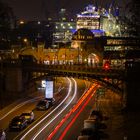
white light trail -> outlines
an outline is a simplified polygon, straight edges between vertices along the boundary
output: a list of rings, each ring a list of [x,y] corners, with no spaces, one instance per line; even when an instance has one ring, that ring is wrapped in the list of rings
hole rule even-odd
[[[75,84],[74,83],[75,87],[74,90],[75,88],[74,93],[74,94],[70,101],[69,100],[69,104],[68,102],[67,104],[55,117],[51,120],[50,121],[50,122],[43,127],[33,138],[32,140],[35,140],[40,133],[49,125],[63,112],[71,103],[75,97],[77,93],[77,85],[76,81],[72,78]]]
[[[70,93],[72,89],[72,83],[69,78],[67,78],[70,84],[69,83],[69,87],[68,94],[67,95],[61,103],[51,112],[39,122],[35,125],[26,133],[22,136],[20,140],[24,140],[25,137],[35,128],[41,123],[48,117],[56,110],[62,105],[69,96]],[[49,121],[49,123],[50,123],[50,122]],[[15,137],[15,139],[16,139],[16,138]]]
[[[0,120],[4,119],[6,117],[11,113],[17,109],[23,106],[29,102],[31,102],[41,97],[36,97],[36,98],[26,101],[20,104],[19,104],[12,109],[3,116],[0,118]]]
[[[2,116],[1,114],[2,118],[1,116],[0,121],[4,119],[6,117],[11,113],[18,109],[26,104],[30,102],[33,102],[38,99],[42,97],[43,96],[38,96],[40,97],[36,97],[32,99],[25,101],[17,105],[5,114]],[[57,93],[58,93],[65,87],[60,87],[62,88],[59,88]]]

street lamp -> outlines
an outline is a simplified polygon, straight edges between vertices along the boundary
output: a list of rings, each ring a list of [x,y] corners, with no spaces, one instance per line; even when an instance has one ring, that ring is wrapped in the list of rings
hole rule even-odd
[[[26,38],[24,38],[23,41],[26,46],[28,45],[28,39]]]

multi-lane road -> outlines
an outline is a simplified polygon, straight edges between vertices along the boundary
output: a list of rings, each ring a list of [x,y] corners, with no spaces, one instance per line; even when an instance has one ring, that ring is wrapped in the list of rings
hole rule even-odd
[[[37,102],[43,98],[43,94],[40,96],[36,96],[32,99],[21,102],[11,108],[7,109],[6,113],[2,115],[0,113],[0,128],[2,128],[6,130],[6,132],[7,140],[44,140],[49,139],[47,140],[69,139],[73,140],[77,138],[80,133],[80,132],[83,127],[83,123],[84,119],[87,119],[90,111],[93,107],[95,102],[95,98],[94,95],[98,86],[97,84],[93,84],[92,87],[90,82],[82,80],[70,78],[62,78],[63,84],[58,92],[55,93],[54,96],[56,100],[54,105],[50,108],[49,109],[44,111],[40,111],[36,110],[36,106]],[[9,131],[9,123],[13,117],[21,114],[21,113],[26,111],[27,110],[33,110],[33,111],[35,115],[35,121],[29,125],[24,130],[20,131]],[[88,88],[91,87],[90,89]]]

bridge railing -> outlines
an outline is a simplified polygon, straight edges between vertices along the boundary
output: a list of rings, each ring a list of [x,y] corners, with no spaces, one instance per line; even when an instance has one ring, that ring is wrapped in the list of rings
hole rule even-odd
[[[1,62],[0,60],[0,63],[1,67],[8,67],[6,68],[12,67],[10,68],[18,67],[32,71],[38,71],[43,72],[47,70],[52,71],[67,72],[69,71],[78,72],[83,73],[81,72],[95,73],[99,74],[104,73],[104,74],[106,73],[107,75],[112,74],[119,74],[123,75],[125,71],[126,70],[122,69],[111,68],[107,70],[103,69],[103,67],[101,66],[96,66],[96,67],[94,66],[82,64],[78,65],[79,64],[75,65],[71,65],[67,64],[63,65],[48,65],[40,63],[21,63],[19,60],[15,59],[14,59],[9,61],[9,60]]]
[[[94,71],[99,72],[103,71],[108,73],[109,72],[124,72],[124,69],[111,68],[107,70],[103,69],[103,67],[102,66],[98,66],[94,67],[96,66],[82,65],[50,65],[38,64],[37,66],[46,68],[51,69],[66,70],[73,70],[71,71],[75,70],[78,71],[78,70],[82,71],[81,70],[90,72]]]

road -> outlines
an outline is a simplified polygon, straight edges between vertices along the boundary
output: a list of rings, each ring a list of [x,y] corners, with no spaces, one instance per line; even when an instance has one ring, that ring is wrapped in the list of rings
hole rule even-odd
[[[39,118],[39,116],[41,116],[46,112],[41,112],[41,111],[36,113],[35,107],[39,100],[41,100],[44,96],[44,90],[40,90],[39,93],[35,94],[32,99],[28,99],[28,101],[26,98],[22,100],[17,101],[14,105],[14,103],[10,106],[7,107],[4,111],[5,112],[0,112],[0,128],[5,129],[6,131],[7,139],[11,140],[12,139],[20,133],[21,132],[9,132],[8,125],[9,127],[9,123],[13,117],[19,115],[23,112],[27,111],[28,110],[33,110],[35,114],[35,119]],[[60,81],[64,84],[63,85],[61,84],[62,87],[59,86],[59,92],[56,92],[54,96],[56,97],[56,102],[61,102],[59,101],[65,97],[60,93],[67,92],[67,87],[69,83],[68,84],[67,80],[63,80],[62,77]],[[30,125],[29,127],[31,127]],[[59,84],[59,81],[58,82]]]
[[[45,138],[48,140],[62,140],[62,139],[66,140],[70,139],[73,140],[77,139],[78,135],[80,135],[80,132],[83,127],[83,124],[84,120],[88,118],[89,114],[89,113],[93,107],[93,106],[95,102],[95,93],[97,88],[98,88],[97,84],[93,84],[92,88],[91,88],[87,91],[85,93],[78,101],[74,106],[63,119],[57,126],[50,135]]]
[[[46,139],[46,136],[50,134],[50,132],[54,130],[57,125],[69,111],[77,101],[84,92],[87,87],[85,86],[85,82],[80,80],[77,80],[77,83],[73,78],[72,81],[68,81],[70,82],[69,87],[70,87],[68,92],[66,96],[61,102],[60,104],[59,104],[53,109],[49,112],[37,123],[26,133],[20,137],[21,140],[23,139],[32,140],[36,139],[40,140]],[[18,137],[15,139],[19,139],[19,135]],[[79,89],[79,90],[76,89],[80,88]],[[77,85],[78,83],[78,87]]]
[[[36,111],[35,108],[36,103],[42,98],[42,96],[38,97],[36,97],[33,99],[26,101],[15,106],[12,110],[9,107],[9,112],[7,109],[8,114],[6,114],[0,117],[0,127],[6,129],[7,138],[8,140],[17,139],[32,139],[32,138],[37,136],[33,135],[36,131],[36,134],[40,132],[39,130],[43,128],[47,123],[49,126],[49,127],[48,131],[50,132],[53,130],[54,126],[53,124],[49,125],[51,118],[53,121],[52,117],[57,116],[58,113],[61,112],[59,116],[59,119],[63,118],[64,116],[71,108],[77,101],[87,88],[88,86],[89,88],[89,82],[86,82],[79,80],[71,82],[73,80],[66,80],[65,83],[64,87],[59,94],[55,95],[57,96],[57,101],[56,99],[57,104],[48,110],[46,111]],[[9,122],[14,116],[19,115],[26,110],[33,110],[35,114],[35,121],[24,130],[20,132],[10,132],[8,129]],[[25,133],[32,129],[34,131],[30,131],[30,133],[29,135],[27,134]],[[28,138],[25,137],[28,135]],[[77,88],[77,84],[78,82],[78,86]],[[24,136],[24,133],[25,134],[27,135]],[[45,134],[46,135],[42,137],[44,137],[47,135]],[[69,105],[70,104],[72,105]],[[35,126],[37,127],[34,127]]]

